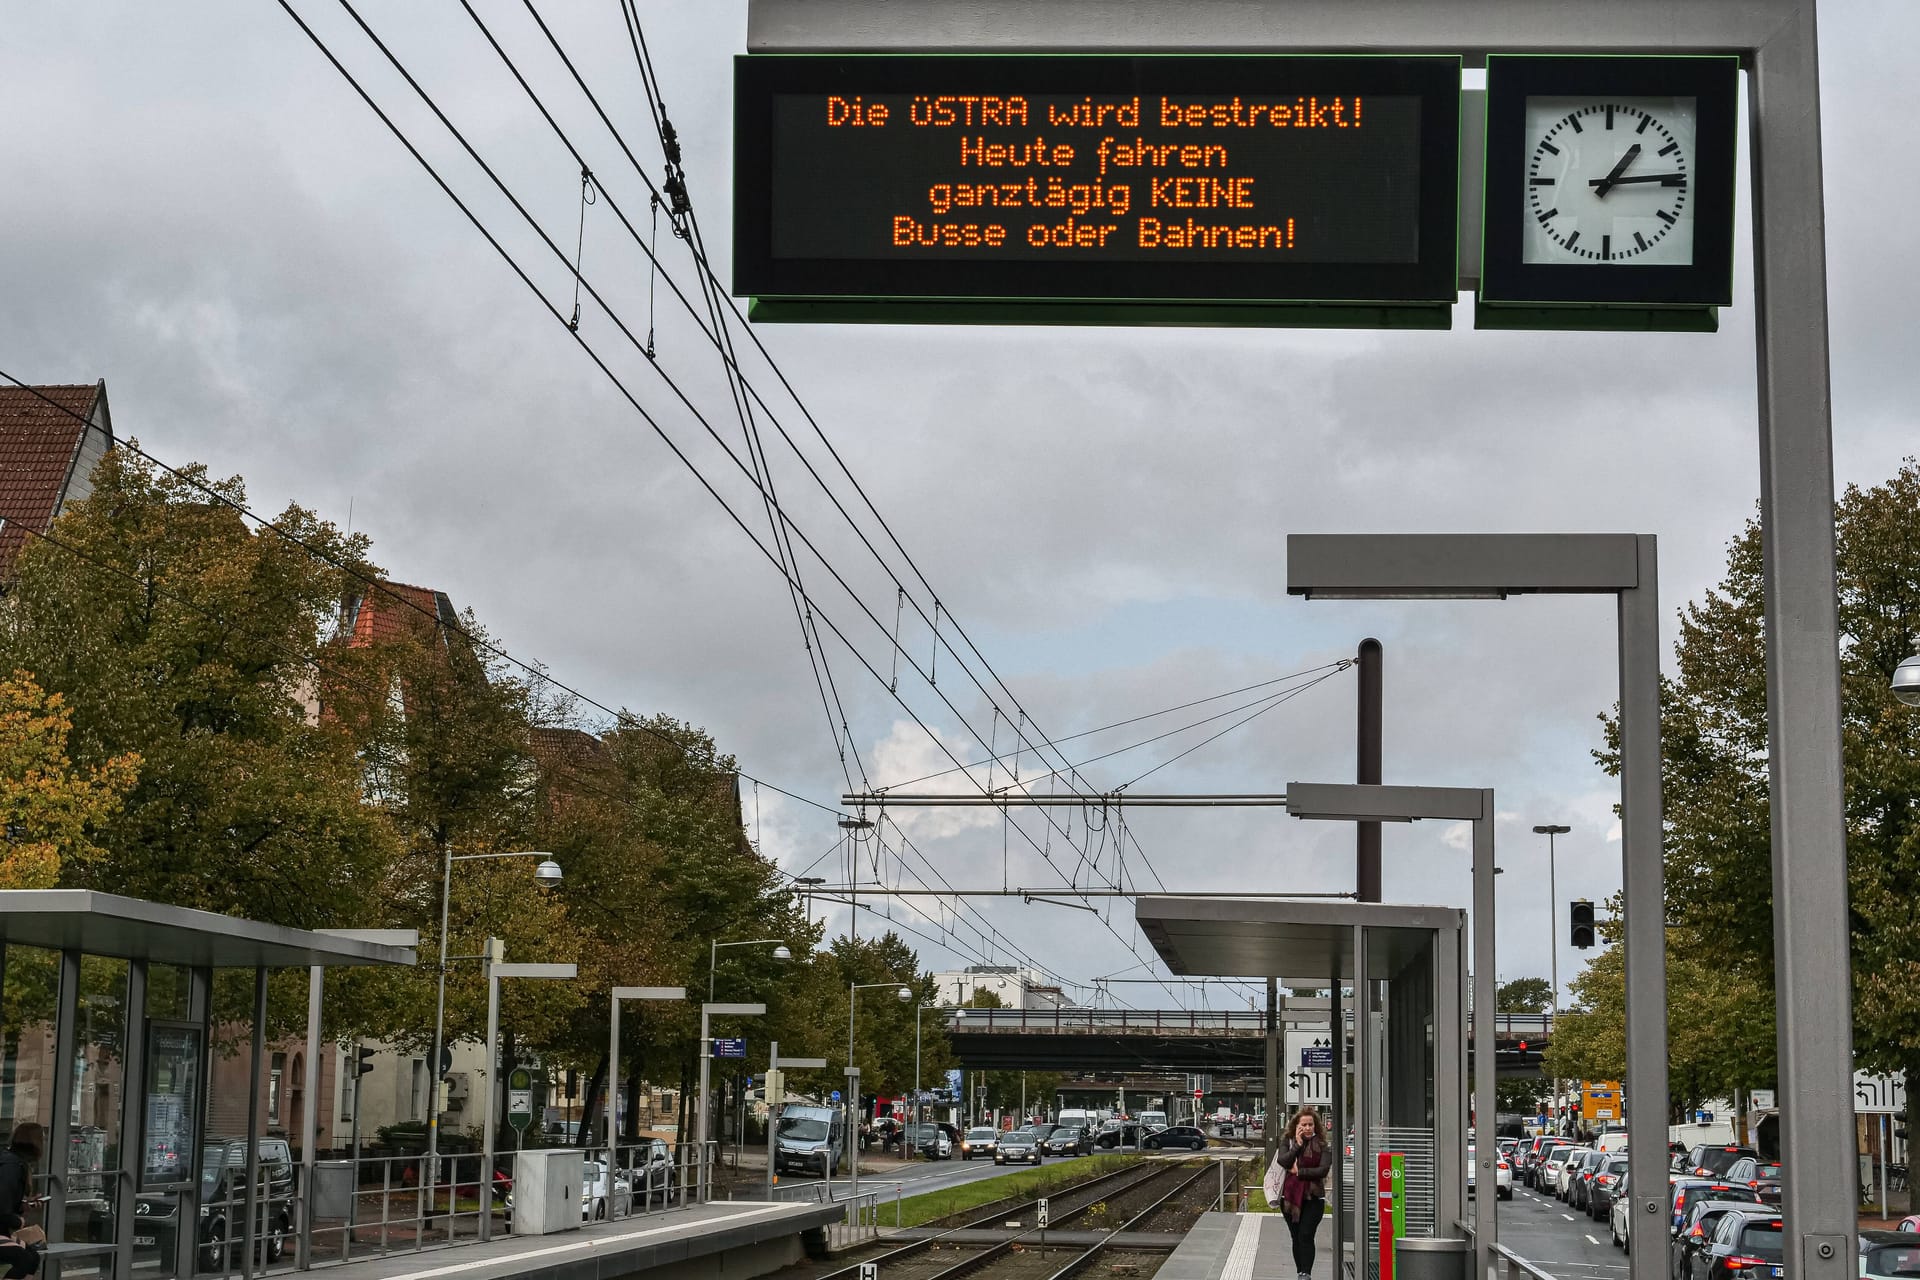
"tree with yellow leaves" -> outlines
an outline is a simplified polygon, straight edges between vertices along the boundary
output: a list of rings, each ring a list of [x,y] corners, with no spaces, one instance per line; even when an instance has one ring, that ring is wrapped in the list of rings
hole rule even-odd
[[[91,839],[96,829],[117,811],[137,775],[138,755],[120,754],[91,769],[75,768],[68,755],[67,741],[72,730],[71,714],[62,695],[44,691],[26,671],[16,671],[10,678],[0,679],[0,835],[0,889],[32,889],[58,887],[64,866],[83,864],[102,855]]]

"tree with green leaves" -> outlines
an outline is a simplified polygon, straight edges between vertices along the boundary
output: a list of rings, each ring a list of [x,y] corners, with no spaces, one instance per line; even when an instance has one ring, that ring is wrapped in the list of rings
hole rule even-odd
[[[1497,990],[1497,1007],[1501,1012],[1538,1014],[1548,1012],[1553,1005],[1553,993],[1549,980],[1539,977],[1524,977],[1500,984]]]

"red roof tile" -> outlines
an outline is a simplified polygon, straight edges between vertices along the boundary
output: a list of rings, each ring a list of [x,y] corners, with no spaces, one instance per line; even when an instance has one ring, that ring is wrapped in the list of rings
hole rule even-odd
[[[450,601],[443,593],[410,584],[384,581],[377,587],[369,587],[344,602],[346,623],[350,629],[348,644],[357,647],[410,637],[427,636],[437,626],[445,626],[456,621]]]
[[[28,388],[0,385],[0,520],[0,578],[7,574],[32,530],[45,532],[50,526],[73,481],[74,465],[104,387],[100,385],[57,385]]]

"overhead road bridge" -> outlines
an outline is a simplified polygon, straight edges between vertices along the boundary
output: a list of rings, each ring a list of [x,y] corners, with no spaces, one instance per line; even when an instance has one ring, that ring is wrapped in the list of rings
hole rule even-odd
[[[947,1019],[948,1033],[961,1064],[969,1070],[1027,1069],[1032,1070],[1241,1071],[1265,1072],[1266,1014],[1262,1011],[1194,1010],[1105,1010],[1050,1008],[1018,1010],[954,1010]],[[1551,1038],[1551,1014],[1504,1013],[1496,1015],[1497,1067],[1500,1076],[1539,1076],[1541,1053]],[[1326,1030],[1331,1026],[1328,1000],[1285,996],[1279,1020],[1280,1031]],[[1471,1045],[1471,1017],[1466,1028]]]

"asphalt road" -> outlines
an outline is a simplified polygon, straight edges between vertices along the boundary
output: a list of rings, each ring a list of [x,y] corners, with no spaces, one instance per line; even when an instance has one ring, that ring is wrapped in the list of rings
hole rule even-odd
[[[880,1191],[883,1201],[890,1201],[896,1195],[910,1196],[1006,1174],[1032,1165],[997,1166],[989,1159],[968,1161],[950,1159],[943,1161],[915,1162],[862,1173],[859,1182],[861,1195]],[[782,1175],[775,1191],[775,1199],[814,1201],[828,1199],[828,1193],[821,1178],[788,1173]],[[850,1179],[843,1173],[831,1182],[831,1199],[847,1198],[851,1190]],[[761,1198],[765,1192],[759,1183],[750,1190],[743,1186],[737,1193],[738,1198]],[[1078,1162],[1086,1157],[1060,1157],[1047,1159],[1047,1165]]]
[[[1546,1194],[1536,1192],[1516,1185],[1514,1198],[1499,1205],[1500,1242],[1545,1271],[1564,1280],[1623,1280],[1629,1269],[1626,1254],[1612,1246],[1606,1221],[1595,1221]]]

